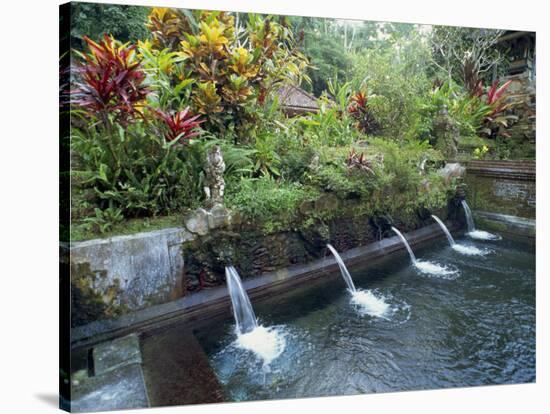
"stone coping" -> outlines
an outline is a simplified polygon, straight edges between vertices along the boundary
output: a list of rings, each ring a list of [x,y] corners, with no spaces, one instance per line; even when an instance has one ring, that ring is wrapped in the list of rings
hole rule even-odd
[[[160,235],[168,235],[177,234],[187,229],[181,227],[170,227],[157,230],[134,233],[126,235],[120,235],[103,238],[99,238],[82,241],[77,241],[68,243],[64,242],[60,243],[63,247],[67,247],[71,249],[76,249],[101,244],[105,244],[128,241],[137,238],[149,238],[156,237]]]
[[[536,181],[536,165],[535,161],[529,160],[504,160],[500,161],[484,160],[469,160],[466,164],[467,173],[480,176],[487,176],[496,178],[511,179],[530,181]]]
[[[170,302],[153,306],[124,315],[116,319],[95,321],[86,325],[76,327],[71,330],[71,343],[73,348],[88,346],[135,332],[140,332],[172,323],[182,319],[189,321],[190,325],[197,324],[199,319],[206,320],[225,314],[229,311],[230,301],[225,284],[215,288],[200,291]],[[332,255],[308,263],[289,267],[244,280],[243,285],[251,299],[258,300],[282,290],[287,291],[290,286],[323,277],[329,277],[336,274],[338,267]],[[406,250],[399,237],[395,236],[362,246],[341,253],[342,258],[349,267],[368,261]],[[406,238],[411,246],[423,244],[433,239],[445,236],[436,223],[405,234]],[[456,230],[456,226],[446,222],[451,231]]]

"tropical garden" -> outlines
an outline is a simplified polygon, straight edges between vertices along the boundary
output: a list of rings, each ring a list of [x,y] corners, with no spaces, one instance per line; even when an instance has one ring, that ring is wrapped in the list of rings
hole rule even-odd
[[[421,211],[444,207],[454,187],[438,172],[446,160],[534,158],[534,146],[509,134],[507,129],[518,119],[505,95],[510,83],[499,81],[507,68],[506,51],[497,47],[502,31],[235,13],[76,3],[71,24],[71,51],[61,57],[61,111],[70,121],[70,132],[63,138],[70,149],[71,225],[63,237],[77,240],[176,225],[184,213],[205,204],[204,158],[209,149],[219,145],[225,164],[225,206],[258,225],[267,234],[330,219],[338,211],[310,211],[299,221],[300,207],[329,193],[341,200],[360,200],[354,207],[373,216],[398,214],[403,221]],[[285,84],[300,87],[315,101],[316,110],[289,115],[281,101],[280,90]],[[444,139],[438,131],[442,123],[454,133],[452,140]]]

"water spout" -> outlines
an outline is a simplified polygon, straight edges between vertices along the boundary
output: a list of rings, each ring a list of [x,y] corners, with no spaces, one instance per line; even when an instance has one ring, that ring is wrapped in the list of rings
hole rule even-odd
[[[397,234],[405,246],[408,252],[412,263],[415,264],[416,264],[417,260],[410,246],[407,241],[403,235],[399,230],[392,226],[392,230]]]
[[[331,251],[335,258],[345,281],[351,294],[351,303],[356,306],[361,314],[369,314],[369,315],[382,318],[387,319],[386,315],[391,308],[389,304],[385,302],[385,300],[369,290],[356,289],[350,274],[341,257],[331,244],[327,244],[328,249]]]
[[[466,201],[467,200],[462,200],[462,202],[461,203],[465,212],[467,223],[468,232],[470,233],[474,231],[475,231],[475,227],[473,219],[472,213]]]
[[[444,232],[448,240],[451,247],[452,247],[456,244],[453,238],[448,229],[445,225],[437,216],[433,215],[432,214],[432,218],[437,222]]]
[[[425,274],[436,275],[434,276],[445,278],[452,278],[458,275],[458,269],[448,266],[444,266],[434,262],[422,260],[417,260],[410,246],[407,241],[403,235],[399,230],[392,226],[392,229],[399,237],[405,246],[409,254],[413,266],[421,272]]]
[[[486,249],[484,250],[480,249],[474,246],[461,244],[456,243],[449,231],[443,222],[436,216],[432,215],[434,219],[440,226],[446,235],[451,247],[456,251],[460,253],[465,255],[476,256],[480,256],[488,254],[491,251]]]
[[[474,222],[472,213],[466,201],[462,200],[461,202],[465,212],[467,223],[468,232],[467,235],[472,238],[480,240],[500,240],[501,236],[494,234],[481,230],[476,230]]]
[[[231,301],[236,325],[237,333],[242,335],[251,331],[258,327],[258,324],[248,296],[242,285],[241,280],[236,269],[232,266],[227,266],[225,270],[227,284]]]
[[[227,283],[233,310],[233,314],[235,319],[237,338],[234,345],[239,348],[254,352],[263,362],[263,367],[267,369],[270,363],[275,359],[282,354],[286,346],[286,336],[278,327],[266,327],[259,325],[256,318],[247,294],[242,285],[241,280],[236,269],[232,266],[227,266],[225,270]]]
[[[350,292],[355,293],[356,289],[350,274],[345,265],[342,259],[338,253],[331,244],[327,244],[328,249],[331,251],[334,256],[339,267],[342,275],[347,285]]]

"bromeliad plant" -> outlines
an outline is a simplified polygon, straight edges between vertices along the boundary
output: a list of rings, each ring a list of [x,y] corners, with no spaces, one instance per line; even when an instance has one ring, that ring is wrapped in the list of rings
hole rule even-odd
[[[507,110],[512,108],[513,104],[505,101],[505,93],[512,81],[510,80],[499,86],[499,82],[497,79],[487,91],[486,100],[485,102],[488,107],[487,111],[488,113],[485,118],[483,132],[490,136],[495,136],[500,133],[500,135],[507,136],[507,133],[503,130],[509,126],[510,121],[517,120],[517,116],[505,113]]]
[[[106,125],[116,122],[126,124],[142,113],[141,109],[150,90],[144,83],[146,77],[136,53],[135,46],[118,42],[113,38],[106,35],[98,44],[85,35],[84,39],[89,49],[89,53],[83,53],[75,51],[82,60],[75,66],[75,72],[77,76],[76,86],[71,92],[71,103],[81,108],[92,118],[97,118]]]
[[[424,103],[421,107],[425,117],[432,119],[443,106],[447,107],[449,113],[458,124],[463,135],[472,135],[479,134],[493,139],[499,135],[507,136],[506,129],[517,117],[507,112],[513,107],[513,103],[505,101],[505,93],[512,82],[510,80],[502,84],[497,80],[486,91],[482,84],[477,84],[474,92],[466,91],[456,84],[447,82],[436,85],[432,91],[428,102]]]

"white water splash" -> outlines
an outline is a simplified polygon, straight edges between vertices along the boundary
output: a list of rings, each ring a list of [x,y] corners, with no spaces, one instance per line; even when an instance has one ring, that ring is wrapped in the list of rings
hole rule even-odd
[[[480,230],[474,230],[467,233],[465,234],[468,236],[474,239],[483,240],[501,240],[502,238],[501,236],[496,234],[490,233],[486,231]]]
[[[454,250],[460,253],[465,255],[476,256],[483,256],[488,254],[492,252],[490,249],[481,249],[477,247],[460,244],[455,243],[452,247]]]
[[[258,357],[262,359],[264,368],[265,367],[282,354],[286,346],[286,334],[276,327],[266,327],[259,325],[251,331],[243,334],[238,335],[235,344],[237,348],[248,350],[253,352]]]
[[[414,266],[422,273],[440,277],[445,278],[451,278],[458,277],[459,272],[458,269],[452,266],[444,266],[439,264],[435,262],[420,260],[416,260]]]
[[[390,310],[390,305],[381,297],[379,297],[369,290],[364,290],[360,289],[351,293],[352,297],[351,301],[353,305],[357,306],[360,313],[369,315],[377,317],[383,317],[387,318],[388,311]]]

